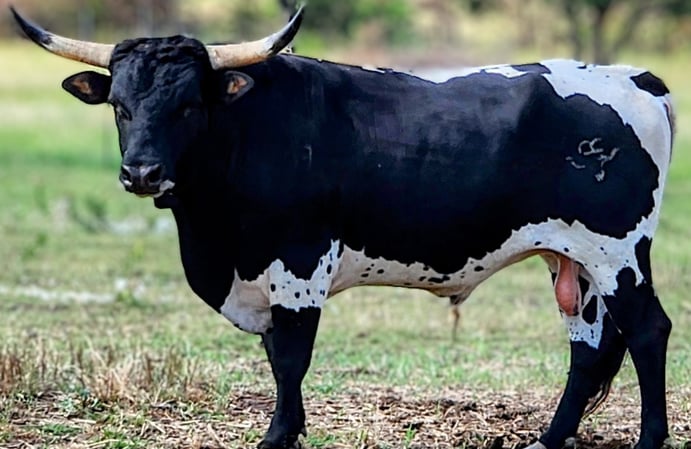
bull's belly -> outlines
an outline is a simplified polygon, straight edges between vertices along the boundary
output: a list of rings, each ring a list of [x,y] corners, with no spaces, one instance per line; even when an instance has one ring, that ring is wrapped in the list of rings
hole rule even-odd
[[[450,297],[457,301],[462,301],[469,296],[475,287],[495,272],[514,261],[509,257],[490,266],[484,266],[471,259],[461,270],[453,273],[441,273],[436,271],[430,266],[422,262],[417,262],[405,264],[395,260],[389,260],[379,257],[375,258],[368,256],[364,250],[356,251],[344,245],[338,271],[332,282],[330,292],[331,296],[348,288],[359,286],[391,286],[420,289],[428,291],[436,295]]]
[[[561,291],[567,312],[574,313],[586,306],[590,298],[596,297],[599,303],[604,295],[611,295],[617,288],[617,275],[623,268],[631,268],[640,282],[644,278],[637,262],[636,245],[649,234],[657,217],[643,218],[638,228],[622,239],[592,232],[578,222],[570,224],[558,219],[527,225],[516,231],[498,248],[488,250],[484,256],[477,258],[467,258],[459,270],[452,273],[439,273],[423,262],[405,263],[368,254],[366,250],[354,250],[338,240],[333,240],[327,252],[320,256],[315,270],[309,279],[297,278],[280,259],[275,260],[255,279],[245,280],[236,275],[229,294],[220,310],[222,314],[238,327],[251,333],[262,333],[271,327],[271,307],[276,306],[298,311],[304,308],[322,308],[327,298],[350,287],[370,285],[382,285],[424,289],[437,295],[449,297],[461,303],[477,286],[494,273],[515,262],[535,254],[545,255],[553,274],[558,270],[557,257],[572,260],[573,273],[561,285],[557,282],[557,300]],[[604,305],[599,305],[595,323],[585,323],[581,316],[566,317],[572,341],[585,341],[596,347],[600,335]],[[578,271],[591,284],[579,309],[574,302],[581,299],[574,288]],[[445,248],[452,253],[455,248]]]

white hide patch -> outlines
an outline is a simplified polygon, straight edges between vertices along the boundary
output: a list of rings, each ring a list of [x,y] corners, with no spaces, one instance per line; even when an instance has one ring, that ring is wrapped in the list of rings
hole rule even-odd
[[[625,125],[630,125],[641,143],[642,148],[649,153],[659,171],[658,187],[653,193],[655,206],[650,216],[641,220],[636,229],[620,240],[588,232],[577,222],[569,233],[580,250],[571,248],[570,256],[585,267],[592,278],[590,290],[584,294],[585,301],[596,296],[598,303],[597,320],[591,325],[584,321],[580,315],[564,318],[571,340],[584,341],[596,348],[599,343],[603,316],[606,311],[602,296],[613,293],[616,288],[616,274],[627,266],[633,267],[639,283],[644,281],[635,257],[635,244],[644,236],[651,237],[657,225],[664,186],[669,163],[673,126],[662,126],[660,118],[669,116],[673,119],[673,107],[670,96],[656,97],[637,87],[632,78],[647,71],[629,66],[608,66],[588,65],[572,60],[548,60],[539,63],[552,73],[541,74],[553,87],[556,93],[565,99],[575,95],[585,95],[597,104],[610,106],[621,118]],[[498,74],[511,78],[529,74],[508,66],[501,66],[473,68],[460,70],[455,76],[466,76],[481,72]],[[530,225],[520,230],[519,234],[532,232],[555,239],[570,240],[557,225],[545,225]],[[618,154],[612,150],[607,154],[598,154],[602,170],[595,175],[602,179],[606,176],[605,165]],[[651,116],[641,112],[659,110],[659,116]],[[557,244],[553,250],[562,252]],[[550,227],[558,234],[550,234]],[[511,244],[507,241],[502,248]],[[576,160],[573,167],[578,169]],[[451,78],[454,74],[446,74]]]
[[[332,294],[356,285],[391,285],[424,289],[440,296],[456,296],[461,303],[483,281],[501,269],[530,255],[543,252],[556,252],[566,255],[583,267],[582,274],[590,283],[589,291],[584,293],[583,302],[579,308],[579,314],[573,317],[563,316],[571,340],[584,342],[597,349],[601,337],[604,314],[606,310],[602,297],[613,294],[617,288],[616,275],[625,267],[633,268],[638,282],[643,282],[643,276],[636,259],[635,246],[642,237],[651,235],[642,231],[641,226],[649,224],[647,220],[642,221],[637,230],[631,232],[621,240],[592,232],[579,222],[569,225],[561,220],[549,220],[538,224],[529,224],[512,233],[500,248],[478,259],[470,259],[461,270],[450,274],[441,274],[420,263],[406,264],[381,258],[368,258],[363,251],[354,251],[346,246],[342,255],[341,268],[333,280]],[[596,319],[592,324],[585,321],[580,314],[593,296],[598,300]]]
[[[640,140],[643,148],[650,154],[661,174],[658,186],[663,187],[669,163],[669,150],[672,140],[671,130],[669,126],[660,126],[659,118],[667,116],[667,107],[671,108],[669,96],[655,97],[637,87],[631,78],[646,72],[642,69],[622,65],[606,66],[589,65],[584,68],[582,63],[570,60],[549,60],[540,63],[553,73],[541,75],[550,82],[557,94],[564,98],[579,94],[585,95],[597,104],[611,106],[621,118],[624,124],[630,125]],[[658,109],[660,117],[643,116],[641,112]],[[661,196],[663,190],[659,188],[655,193]],[[658,196],[655,203],[660,205]]]
[[[670,95],[655,97],[637,87],[631,78],[646,72],[644,69],[621,65],[587,65],[579,61],[556,59],[537,62],[552,72],[541,74],[552,86],[557,94],[565,99],[576,94],[584,95],[601,105],[609,105],[619,114],[624,124],[630,124],[641,141],[642,147],[648,151],[663,176],[658,185],[663,186],[669,163],[669,149],[672,144],[672,131],[669,126],[659,127],[660,121],[656,119],[648,120],[641,116],[641,111],[659,110],[662,118],[667,116],[667,111],[674,111]],[[453,78],[462,77],[484,72],[514,78],[531,74],[531,72],[518,70],[510,65],[494,65],[491,66],[462,68],[440,72],[416,73],[416,76],[438,83],[445,82]],[[656,196],[656,204],[660,204],[659,200]],[[661,195],[661,188],[656,194]]]
[[[419,78],[439,84],[446,82],[453,78],[469,76],[474,74],[483,73],[496,74],[511,78],[521,76],[527,73],[517,70],[509,65],[490,65],[492,66],[474,67],[450,68],[446,69],[422,70],[411,71],[410,74]]]
[[[282,261],[277,260],[272,263],[267,270],[265,276],[268,274],[270,305],[278,305],[296,311],[302,308],[311,307],[322,308],[329,294],[333,277],[339,269],[340,261],[338,256],[339,246],[339,241],[332,241],[330,250],[319,259],[317,268],[309,280],[299,279],[286,269]]]
[[[338,257],[339,245],[338,241],[332,241],[329,249],[326,254],[319,259],[317,268],[309,280],[299,279],[289,271],[281,260],[276,260],[261,274],[255,279],[250,281],[242,280],[236,271],[230,293],[220,310],[223,315],[240,329],[252,333],[263,333],[272,326],[270,306],[277,305],[296,311],[302,308],[313,307],[322,308],[330,292],[331,280],[339,268],[340,261]]]
[[[605,314],[607,310],[602,295],[593,284],[587,272],[582,274],[589,282],[589,289],[583,295],[577,316],[569,316],[562,313],[562,317],[568,332],[570,340],[575,342],[580,341],[585,342],[590,346],[594,348],[598,347],[602,332],[604,319]],[[596,311],[595,318],[591,325],[582,317],[583,311],[590,301],[596,301]]]
[[[163,195],[167,192],[171,190],[175,187],[175,182],[166,179],[160,184],[159,191],[158,193],[154,195],[154,198],[157,198]]]
[[[241,330],[251,333],[262,333],[271,327],[272,322],[268,294],[268,285],[266,285],[259,280],[251,281],[241,280],[236,270],[230,292],[220,310],[221,314]]]
[[[328,252],[320,258],[317,268],[309,280],[299,279],[286,269],[282,261],[276,260],[253,281],[242,280],[236,275],[230,293],[221,309],[223,315],[241,329],[254,333],[262,333],[271,327],[270,306],[277,305],[293,310],[309,307],[322,307],[328,297],[348,288],[363,285],[384,285],[423,289],[439,296],[455,297],[462,302],[483,281],[501,269],[532,254],[557,252],[568,256],[582,266],[581,274],[590,284],[589,290],[584,293],[578,316],[563,316],[571,341],[582,341],[597,349],[601,337],[603,321],[606,310],[602,297],[613,294],[617,288],[616,276],[625,267],[632,268],[639,283],[644,280],[636,258],[635,246],[642,237],[651,235],[643,231],[650,220],[643,220],[637,229],[621,240],[589,231],[583,224],[576,222],[570,225],[561,220],[550,220],[537,224],[529,224],[513,232],[500,248],[478,259],[469,259],[463,268],[456,272],[448,274],[440,273],[421,263],[404,264],[394,260],[368,257],[363,250],[357,251],[345,246],[339,256],[339,242],[333,241]],[[585,307],[592,298],[598,302],[596,317],[593,323],[586,322],[581,315]]]

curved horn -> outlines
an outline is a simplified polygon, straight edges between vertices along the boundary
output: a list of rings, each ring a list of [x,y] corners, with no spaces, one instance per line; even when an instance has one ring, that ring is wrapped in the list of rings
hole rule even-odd
[[[227,68],[241,67],[263,61],[277,54],[287,46],[293,39],[297,33],[301,24],[303,16],[304,6],[301,6],[286,26],[279,31],[261,40],[239,44],[217,45],[206,45],[212,67],[217,70]]]
[[[39,26],[24,18],[12,7],[10,7],[12,13],[16,21],[29,39],[50,52],[63,57],[85,63],[104,68],[108,67],[114,47],[114,45],[110,45],[70,39],[56,35],[45,30]]]

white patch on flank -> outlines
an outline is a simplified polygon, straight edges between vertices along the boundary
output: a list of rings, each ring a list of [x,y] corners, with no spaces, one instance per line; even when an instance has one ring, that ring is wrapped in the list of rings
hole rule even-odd
[[[552,73],[541,74],[553,87],[556,93],[565,99],[578,94],[586,96],[598,104],[611,106],[619,115],[625,125],[631,125],[635,133],[639,137],[642,147],[650,154],[660,171],[659,188],[654,193],[656,206],[661,204],[662,189],[669,164],[670,148],[672,144],[672,126],[660,126],[660,116],[641,115],[641,111],[659,110],[662,117],[669,117],[673,120],[674,111],[671,96],[656,97],[637,87],[631,78],[646,72],[644,69],[620,65],[601,66],[597,65],[586,65],[579,61],[558,59],[538,62]],[[461,77],[479,73],[499,74],[508,78],[514,78],[532,73],[518,70],[510,65],[493,65],[495,66],[474,67],[416,73],[416,76],[440,83],[455,77]]]
[[[553,87],[558,95],[565,99],[578,94],[585,95],[597,104],[610,106],[621,118],[625,125],[630,125],[640,140],[642,146],[650,155],[660,171],[659,188],[654,192],[655,203],[659,206],[666,174],[668,170],[669,160],[669,151],[672,139],[670,126],[660,126],[660,117],[666,117],[671,103],[668,97],[656,97],[637,87],[631,78],[646,72],[646,70],[627,66],[606,66],[590,65],[584,66],[581,62],[570,60],[550,60],[541,62],[543,66],[547,67],[552,73],[542,75]],[[650,111],[658,109],[660,116],[643,115],[641,111]]]

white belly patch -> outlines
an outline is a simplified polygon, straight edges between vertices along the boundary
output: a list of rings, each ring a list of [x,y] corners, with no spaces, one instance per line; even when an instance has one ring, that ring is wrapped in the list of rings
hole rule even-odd
[[[291,272],[280,259],[273,261],[266,270],[254,280],[246,281],[236,276],[229,294],[220,312],[238,327],[250,333],[262,333],[271,327],[271,306],[278,305],[294,311],[309,307],[322,308],[328,297],[350,287],[361,285],[385,285],[424,289],[440,296],[454,297],[455,302],[461,302],[483,281],[499,270],[530,255],[553,252],[565,254],[582,267],[582,272],[591,285],[588,291],[583,293],[578,315],[563,317],[571,340],[584,342],[597,349],[601,338],[603,318],[606,311],[603,296],[613,293],[617,289],[616,274],[625,267],[633,268],[639,283],[643,280],[635,253],[635,244],[652,226],[657,216],[642,219],[637,229],[622,239],[618,239],[594,233],[578,222],[571,224],[551,219],[539,224],[529,224],[514,232],[499,248],[478,259],[470,258],[458,272],[446,274],[440,273],[421,263],[404,264],[399,261],[368,257],[363,250],[354,250],[344,245],[339,255],[341,243],[334,239],[329,249],[319,260],[316,268],[309,279],[300,279]],[[582,316],[583,309],[592,299],[597,302],[595,321],[588,323]]]

